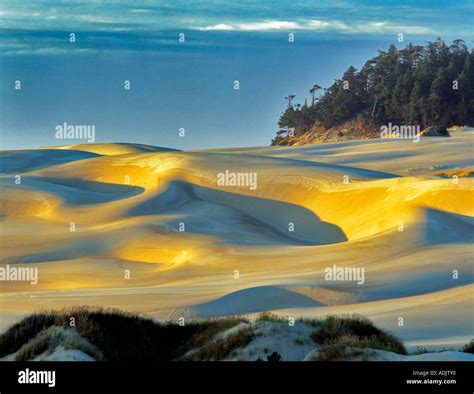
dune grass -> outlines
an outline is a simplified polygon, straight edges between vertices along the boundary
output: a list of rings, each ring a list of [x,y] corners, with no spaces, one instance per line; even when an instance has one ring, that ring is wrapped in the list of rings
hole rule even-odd
[[[0,357],[2,357],[15,352],[23,345],[38,335],[42,331],[55,324],[55,319],[54,315],[47,313],[36,313],[24,318],[24,319],[10,327],[7,331],[0,336]]]
[[[364,355],[364,349],[376,349],[380,347],[378,341],[372,338],[362,338],[354,336],[342,336],[336,341],[329,342],[323,345],[319,348],[317,353],[311,361],[347,361],[358,356]]]
[[[361,315],[354,314],[352,315],[330,315],[323,319],[300,318],[296,319],[295,323],[302,323],[310,326],[314,328],[311,339],[320,345],[318,352],[313,359],[315,361],[341,361],[362,355],[364,351],[360,349],[375,349],[384,350],[401,354],[407,354],[406,350],[403,344],[399,339],[389,332],[375,326],[372,321]],[[257,317],[257,321],[280,323],[288,324],[288,320],[270,313],[262,313]],[[298,340],[295,345],[302,344]]]
[[[186,361],[215,361],[225,359],[234,350],[246,346],[252,339],[254,335],[252,329],[248,327],[245,327],[232,334],[220,339],[210,341],[188,357],[182,359]]]
[[[39,355],[47,351],[53,351],[53,346],[51,342],[51,337],[47,333],[47,328],[39,333],[36,337],[25,345],[21,347],[16,356],[14,361],[27,361],[31,359],[35,356]]]
[[[27,361],[44,353],[50,354],[55,350],[57,346],[62,346],[66,350],[78,350],[88,355],[97,361],[102,361],[104,358],[102,352],[97,349],[84,338],[78,335],[74,331],[55,326],[53,326],[42,331],[32,340],[21,347],[16,356],[14,361]]]
[[[26,361],[45,353],[52,353],[57,346],[62,346],[66,349],[77,349],[91,356],[94,360],[138,362],[155,362],[177,360],[201,361],[206,360],[221,360],[227,358],[232,352],[249,344],[255,336],[255,324],[262,322],[271,322],[275,324],[288,324],[288,319],[265,313],[259,315],[254,324],[240,317],[220,318],[186,322],[183,326],[173,323],[160,323],[148,318],[113,309],[82,307],[76,307],[63,310],[36,313],[23,319],[0,336],[0,357],[16,353],[16,361]],[[400,340],[390,333],[377,327],[368,319],[359,315],[328,316],[324,319],[306,319],[297,321],[308,325],[314,329],[310,338],[320,345],[314,360],[344,360],[358,355],[367,348],[384,350],[406,355],[406,350]],[[474,341],[470,342],[463,351],[472,352]],[[293,345],[300,346],[305,342],[298,338]],[[71,326],[72,317],[75,324]]]
[[[321,345],[315,360],[322,361],[337,361],[346,359],[358,355],[358,349],[368,348],[388,351],[400,354],[407,354],[406,350],[402,342],[391,333],[377,327],[368,319],[360,315],[344,315],[342,316],[329,316],[325,319],[320,321],[319,325],[315,330],[311,336],[313,340]]]
[[[277,322],[281,323],[284,322],[288,322],[285,319],[269,312],[263,312],[259,314],[256,319],[257,322]]]
[[[231,328],[242,322],[247,322],[247,320],[242,318],[232,317],[227,318],[216,318],[210,319],[206,322],[213,324],[207,324],[205,328],[201,330],[195,335],[193,336],[188,344],[188,347],[193,348],[201,347],[219,333]]]
[[[25,318],[13,326],[0,336],[0,357],[17,352],[23,346],[29,345],[26,349],[22,350],[22,359],[26,359],[30,356],[50,349],[54,341],[40,334],[49,327],[54,326],[75,330],[78,334],[103,353],[104,360],[113,361],[142,361],[153,362],[174,360],[193,345],[193,336],[198,342],[209,336],[205,332],[216,331],[223,327],[227,327],[230,323],[213,320],[202,322],[191,322],[181,326],[177,324],[160,324],[150,319],[113,309],[82,307],[75,307],[56,312],[55,311],[36,313]],[[70,321],[72,316],[75,320],[75,326],[71,328]],[[27,343],[33,340],[32,344]]]

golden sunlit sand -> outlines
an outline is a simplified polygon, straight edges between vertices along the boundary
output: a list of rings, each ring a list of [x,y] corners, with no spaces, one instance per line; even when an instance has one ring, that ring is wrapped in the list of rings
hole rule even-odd
[[[251,315],[264,311],[294,317],[356,312],[367,316],[403,339],[413,343],[464,344],[472,337],[474,326],[472,314],[474,289],[473,278],[474,179],[468,176],[448,177],[439,173],[468,174],[473,165],[474,130],[452,131],[452,138],[422,138],[418,144],[408,140],[365,140],[296,147],[270,147],[183,152],[136,144],[87,144],[3,152],[0,201],[2,264],[38,266],[39,278],[37,286],[24,282],[0,282],[1,330],[33,311],[75,305],[103,305],[147,314],[159,319],[240,314]],[[365,268],[365,283],[325,281],[325,269],[332,266]],[[254,190],[246,186],[217,186],[217,174],[227,171],[258,174],[258,187]]]

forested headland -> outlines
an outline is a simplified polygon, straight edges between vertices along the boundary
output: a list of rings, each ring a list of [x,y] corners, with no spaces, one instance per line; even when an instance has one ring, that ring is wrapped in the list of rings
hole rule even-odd
[[[280,128],[271,145],[287,145],[309,133],[321,135],[332,129],[338,130],[336,137],[344,137],[345,130],[355,126],[359,130],[358,137],[372,138],[380,126],[390,123],[401,125],[418,125],[423,129],[430,126],[442,127],[474,125],[474,52],[468,48],[463,40],[458,39],[447,45],[442,38],[423,46],[409,44],[403,49],[399,49],[393,44],[385,51],[379,51],[377,56],[367,61],[359,71],[351,65],[338,80],[326,89],[316,84],[308,89],[310,96],[301,103],[297,103],[297,97],[290,92],[286,98],[287,106],[277,123]]]

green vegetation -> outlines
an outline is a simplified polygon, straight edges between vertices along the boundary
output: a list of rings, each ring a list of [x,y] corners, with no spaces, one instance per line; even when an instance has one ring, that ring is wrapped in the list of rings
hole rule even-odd
[[[400,340],[390,333],[377,327],[368,319],[359,315],[353,315],[349,316],[329,316],[324,320],[321,321],[319,326],[313,333],[311,337],[314,341],[321,344],[316,360],[344,360],[348,357],[356,355],[357,350],[352,348],[368,348],[384,350],[401,354],[407,354],[406,350]]]
[[[159,323],[147,318],[113,309],[82,307],[77,307],[64,310],[36,313],[23,319],[0,336],[0,357],[15,354],[16,361],[27,361],[44,354],[51,354],[59,345],[66,349],[76,349],[99,361],[155,362],[177,360],[190,361],[221,360],[236,354],[234,350],[243,348],[255,338],[257,328],[263,324],[288,325],[288,320],[269,313],[263,313],[252,323],[242,318],[217,318],[198,321],[188,321],[183,325],[172,323]],[[404,345],[393,335],[374,326],[372,322],[363,316],[353,315],[351,316],[332,316],[322,319],[298,319],[298,322],[303,323],[313,328],[311,338],[320,345],[315,360],[343,360],[362,353],[361,348],[381,349],[406,355]],[[262,350],[266,355],[267,361],[281,361],[281,356],[265,346]],[[304,338],[294,338],[294,346],[301,346],[305,344]],[[473,340],[463,351],[472,352]],[[71,326],[71,317],[75,324]]]
[[[251,328],[247,327],[239,330],[236,333],[228,335],[223,338],[211,341],[194,352],[189,356],[182,359],[186,361],[215,361],[224,359],[234,350],[245,346],[253,339],[253,333]]]
[[[289,321],[285,319],[269,312],[264,312],[259,314],[256,320],[258,321],[265,322],[285,322]]]
[[[416,354],[418,355],[423,354],[429,353],[428,349],[418,346],[417,345],[417,349],[415,353]]]
[[[317,354],[310,361],[346,361],[361,356],[368,355],[364,349],[372,349],[376,348],[378,344],[377,341],[365,338],[360,338],[353,336],[341,336],[337,341],[333,341],[321,346],[318,350]]]
[[[472,339],[469,343],[464,346],[462,350],[463,352],[468,353],[474,354],[474,339]]]
[[[97,361],[103,361],[103,354],[86,340],[71,330],[67,330],[60,327],[53,326],[42,331],[32,340],[20,348],[15,358],[15,361],[27,361],[46,352],[46,353],[50,354],[55,350],[57,346],[61,346],[66,350],[73,349],[78,350],[90,356]]]
[[[324,90],[324,94],[317,100],[315,95],[320,88],[317,84],[311,88],[312,102],[309,107],[307,103],[292,105],[295,95],[288,94],[288,106],[279,119],[278,126],[282,128],[272,142],[273,145],[284,144],[290,128],[294,128],[294,135],[305,133],[317,123],[327,129],[358,118],[370,125],[385,125],[389,123],[401,125],[420,125],[421,129],[430,126],[448,127],[454,125],[474,125],[474,50],[469,51],[463,40],[455,40],[449,47],[440,37],[436,41],[428,43],[425,47],[409,44],[406,48],[399,50],[392,44],[387,51],[379,51],[379,55],[367,61],[360,71],[352,66],[328,88]]]
[[[216,318],[206,321],[213,324],[206,324],[207,327],[201,330],[195,335],[191,339],[187,347],[190,348],[196,348],[202,346],[208,342],[216,335],[237,325],[243,322],[249,322],[245,319],[241,318],[229,317],[231,318]]]
[[[58,341],[45,335],[44,331],[50,327],[61,327],[65,329],[73,329],[96,349],[100,349],[104,360],[113,361],[144,361],[152,362],[173,360],[192,348],[193,343],[198,343],[209,337],[211,332],[217,332],[236,323],[235,319],[208,320],[204,322],[189,322],[182,326],[175,324],[160,324],[150,319],[113,309],[82,307],[75,307],[57,312],[48,312],[36,313],[25,318],[0,336],[0,357],[20,351],[18,356],[24,359],[50,349]],[[71,316],[75,321],[75,326],[71,328],[70,323]]]

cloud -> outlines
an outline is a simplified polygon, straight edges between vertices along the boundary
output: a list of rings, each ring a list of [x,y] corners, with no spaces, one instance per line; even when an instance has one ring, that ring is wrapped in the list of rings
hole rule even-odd
[[[144,13],[148,13],[151,11],[147,9],[132,9],[128,12],[132,13],[136,13],[139,14]]]
[[[305,28],[295,22],[282,21],[274,20],[268,20],[260,22],[245,23],[219,24],[201,27],[198,27],[197,30],[208,31],[216,30],[229,31],[260,31],[283,30],[300,29]]]
[[[85,49],[80,48],[72,51],[68,48],[53,47],[45,48],[35,48],[31,47],[19,48],[14,48],[10,50],[2,47],[2,56],[20,56],[25,55],[29,56],[34,55],[60,55],[71,54],[78,55],[96,52],[92,49],[84,48]]]
[[[197,30],[208,31],[218,30],[223,31],[227,31],[238,30],[236,27],[228,24],[218,24],[209,26],[202,27],[198,27]]]
[[[42,15],[38,12],[33,12],[13,11],[8,10],[10,11],[1,10],[0,13],[0,17],[21,18],[35,18]]]
[[[285,30],[289,31],[294,30],[325,31],[329,31],[345,33],[377,33],[381,34],[386,33],[428,34],[433,33],[432,29],[422,26],[398,25],[383,21],[348,24],[338,20],[328,21],[312,19],[295,22],[276,20],[267,20],[259,22],[243,23],[221,23],[212,25],[197,27],[195,29],[203,31],[268,31]]]
[[[425,34],[434,33],[434,31],[428,27],[420,26],[400,25],[392,24],[388,22],[383,21],[381,22],[374,22],[357,26],[361,32],[372,33],[396,33],[419,34]]]

